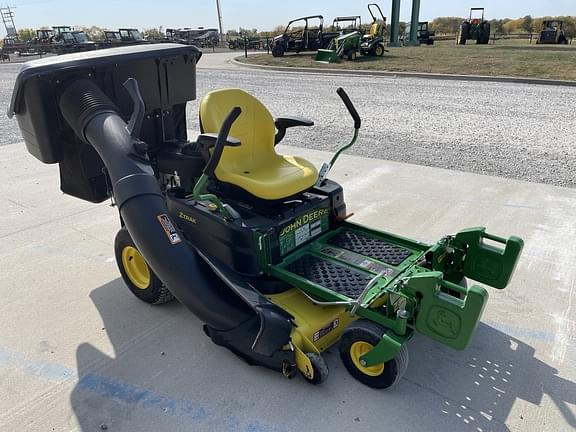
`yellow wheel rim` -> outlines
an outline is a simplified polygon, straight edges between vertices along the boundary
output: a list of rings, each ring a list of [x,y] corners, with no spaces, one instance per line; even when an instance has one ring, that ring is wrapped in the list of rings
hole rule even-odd
[[[360,358],[374,348],[372,344],[364,341],[357,341],[352,344],[350,348],[350,356],[354,365],[359,371],[368,376],[376,377],[382,374],[385,367],[384,363],[372,366],[363,366],[361,363]]]
[[[150,284],[150,271],[143,257],[137,249],[131,246],[126,246],[122,251],[122,263],[125,271],[128,277],[133,284],[135,286],[140,289],[147,289]]]

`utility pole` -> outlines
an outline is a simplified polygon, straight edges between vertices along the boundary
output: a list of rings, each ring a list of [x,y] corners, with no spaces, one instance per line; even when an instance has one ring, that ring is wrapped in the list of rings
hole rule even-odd
[[[410,27],[409,46],[418,46],[419,44],[417,35],[418,35],[419,18],[420,6],[420,0],[413,0],[412,7],[411,22]]]
[[[219,26],[220,38],[220,42],[223,43],[224,41],[223,23],[222,18],[221,8],[220,4],[220,0],[216,0],[217,11],[218,15]]]

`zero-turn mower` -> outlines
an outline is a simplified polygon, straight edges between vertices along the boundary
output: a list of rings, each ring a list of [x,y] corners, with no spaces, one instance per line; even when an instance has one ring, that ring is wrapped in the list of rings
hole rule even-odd
[[[354,120],[353,140],[342,146],[320,170],[303,158],[279,154],[275,149],[289,128],[313,126],[313,121],[292,117],[274,117],[254,96],[239,89],[223,89],[204,94],[199,107],[201,133],[193,141],[187,138],[186,103],[196,98],[196,64],[202,55],[195,47],[175,44],[152,44],[110,49],[27,62],[17,77],[8,114],[16,117],[29,152],[44,163],[59,163],[62,192],[95,203],[111,198],[119,211],[120,228],[115,241],[115,256],[124,282],[137,298],[152,305],[167,302],[174,297],[199,317],[211,341],[232,351],[252,365],[263,365],[292,378],[298,371],[313,385],[326,380],[329,371],[321,353],[336,343],[345,368],[360,382],[375,388],[387,388],[398,382],[406,369],[408,356],[406,344],[417,331],[456,350],[464,349],[471,340],[489,295],[484,287],[464,283],[466,277],[501,290],[509,283],[524,242],[517,237],[503,238],[490,234],[483,228],[470,228],[427,244],[350,222],[341,185],[327,178],[339,155],[357,140],[362,121],[343,89],[337,91]]]
[[[362,42],[360,46],[360,52],[362,55],[375,56],[383,56],[385,49],[384,35],[386,30],[386,18],[378,5],[379,4],[368,4],[368,10],[373,20],[371,25],[367,34],[363,35]]]

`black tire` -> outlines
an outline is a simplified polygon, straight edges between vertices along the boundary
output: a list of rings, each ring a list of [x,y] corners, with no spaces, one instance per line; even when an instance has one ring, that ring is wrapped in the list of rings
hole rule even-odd
[[[380,57],[381,57],[384,55],[385,49],[383,45],[379,43],[374,47],[373,51],[375,56]]]
[[[155,305],[162,304],[172,301],[174,297],[166,287],[149,267],[142,257],[139,253],[130,235],[124,226],[117,233],[114,246],[116,261],[122,277],[124,281],[132,293],[139,299],[147,303]],[[140,261],[145,274],[142,279],[134,275],[130,276],[130,271],[125,268],[124,261],[131,262],[136,259]]]
[[[460,27],[456,42],[459,45],[465,45],[469,34],[470,27],[470,23],[466,22],[463,22]]]
[[[362,371],[362,366],[357,365],[358,361],[355,354],[357,343],[367,345],[376,346],[386,331],[383,327],[370,321],[362,319],[351,324],[344,332],[340,342],[339,348],[341,360],[348,371],[353,377],[362,383],[372,388],[383,389],[391,388],[398,383],[406,371],[408,363],[408,352],[405,345],[402,346],[398,354],[391,360],[383,364],[380,372],[380,365],[373,366]]]
[[[328,367],[323,358],[319,354],[313,353],[305,353],[312,365],[313,370],[313,374],[312,378],[308,378],[308,377],[302,374],[302,375],[307,382],[313,385],[318,385],[325,381],[328,377],[329,372]]]
[[[281,45],[275,45],[272,49],[272,53],[273,57],[282,57],[284,54],[284,47]]]

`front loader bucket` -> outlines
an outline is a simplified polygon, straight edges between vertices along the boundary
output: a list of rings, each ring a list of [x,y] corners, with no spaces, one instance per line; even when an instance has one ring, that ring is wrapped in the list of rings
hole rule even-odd
[[[338,53],[334,50],[324,49],[319,49],[316,54],[315,59],[316,62],[329,63],[338,63],[340,60]]]

